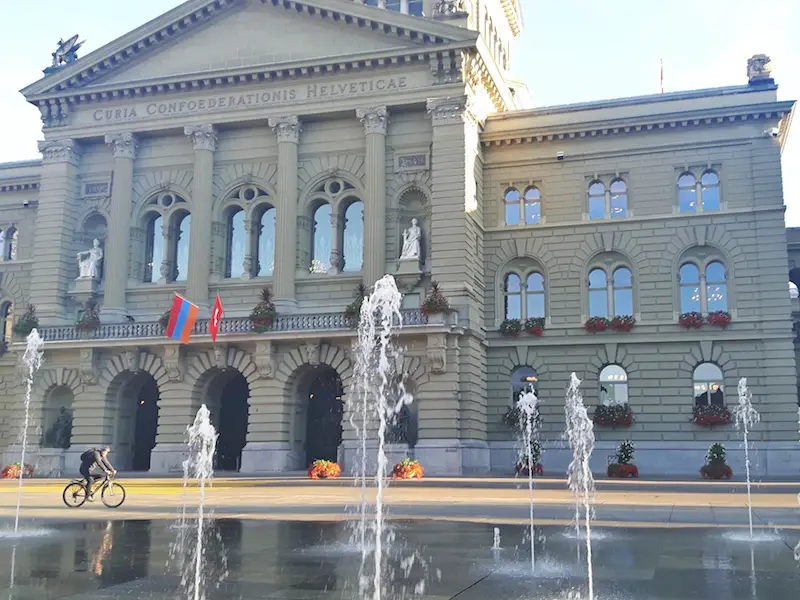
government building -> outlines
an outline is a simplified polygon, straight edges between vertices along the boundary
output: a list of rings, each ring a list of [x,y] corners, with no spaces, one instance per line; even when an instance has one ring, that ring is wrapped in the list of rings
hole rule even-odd
[[[191,0],[84,57],[73,39],[60,44],[44,76],[21,92],[42,114],[41,160],[0,164],[0,296],[4,341],[0,367],[0,436],[6,465],[17,460],[26,389],[18,368],[32,304],[44,343],[44,363],[35,377],[30,405],[29,460],[40,476],[74,472],[85,448],[109,444],[117,468],[163,474],[181,472],[186,428],[202,403],[208,405],[219,434],[216,469],[253,474],[299,471],[316,458],[338,459],[351,468],[356,444],[346,405],[353,382],[356,331],[346,310],[384,274],[392,274],[404,295],[397,370],[414,399],[391,446],[393,455],[413,454],[431,475],[513,472],[517,448],[512,402],[526,385],[538,391],[545,473],[562,475],[569,459],[562,437],[565,386],[574,371],[597,428],[593,467],[602,472],[619,441],[632,439],[643,475],[698,475],[710,443],[726,442],[734,471],[744,468],[739,434],[731,421],[740,377],[746,377],[762,421],[754,429],[754,471],[761,476],[797,474],[797,383],[780,158],[794,103],[780,100],[764,54],[742,65],[741,85],[535,109],[524,85],[514,78],[514,39],[524,27],[517,0]],[[164,319],[176,293],[201,307],[188,345],[166,337]],[[225,310],[215,344],[209,333],[210,310],[218,294]],[[425,310],[435,281],[452,310],[446,314]],[[266,288],[274,315],[266,324],[250,318]]]

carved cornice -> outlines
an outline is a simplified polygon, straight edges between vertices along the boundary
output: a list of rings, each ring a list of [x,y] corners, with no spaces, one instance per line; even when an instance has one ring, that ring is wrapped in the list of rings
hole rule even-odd
[[[65,162],[69,162],[77,164],[80,158],[80,148],[77,142],[71,139],[63,139],[59,140],[46,140],[38,142],[38,148],[42,155],[44,164],[48,164]]]
[[[138,141],[135,135],[130,132],[122,132],[124,133],[105,135],[105,143],[111,147],[114,158],[121,158],[134,159],[138,148]]]
[[[214,152],[216,148],[217,136],[214,126],[209,124],[204,125],[190,126],[184,127],[184,133],[191,142],[195,151],[204,150]]]
[[[388,112],[386,106],[376,106],[378,107],[360,108],[356,110],[356,115],[363,125],[365,130],[365,134],[381,134],[385,135],[387,131],[388,121]]]
[[[462,123],[467,115],[468,111],[468,98],[465,94],[460,96],[439,98],[429,98],[426,103],[426,108],[431,117],[434,126],[451,124]]]
[[[35,177],[27,177],[16,179],[9,181],[8,180],[0,182],[0,193],[9,192],[13,192],[33,190],[38,190],[40,186],[39,181],[39,176]]]
[[[300,122],[297,116],[282,116],[284,117],[268,118],[269,127],[275,132],[279,143],[283,142],[298,143],[299,139],[299,135],[302,130]]]

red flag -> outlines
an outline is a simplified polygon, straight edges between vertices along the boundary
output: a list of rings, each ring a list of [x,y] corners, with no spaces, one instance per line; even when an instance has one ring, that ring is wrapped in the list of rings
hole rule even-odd
[[[211,315],[209,326],[209,332],[211,335],[213,343],[214,341],[215,343],[219,330],[220,323],[224,312],[219,294],[217,294]]]

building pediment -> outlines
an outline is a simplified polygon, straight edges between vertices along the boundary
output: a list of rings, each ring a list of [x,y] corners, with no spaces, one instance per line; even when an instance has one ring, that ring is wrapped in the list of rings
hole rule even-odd
[[[258,81],[272,65],[281,73],[297,69],[297,74],[320,72],[320,65],[336,65],[343,70],[366,65],[384,55],[389,64],[402,63],[405,55],[474,46],[478,34],[466,29],[343,0],[191,0],[173,10],[22,90],[28,100],[41,106],[41,100],[118,90],[117,96],[127,96],[132,85],[147,86],[167,85],[174,89],[198,86],[197,82],[227,82],[232,77],[235,82]]]

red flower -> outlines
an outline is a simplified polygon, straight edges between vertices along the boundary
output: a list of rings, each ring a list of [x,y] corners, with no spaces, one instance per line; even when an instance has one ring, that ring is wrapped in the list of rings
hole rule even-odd
[[[615,331],[623,332],[627,332],[631,331],[635,324],[635,318],[630,315],[623,315],[619,316],[615,316],[610,323],[610,328]]]
[[[684,328],[689,329],[695,328],[698,329],[702,327],[703,323],[703,319],[702,315],[698,312],[688,312],[686,313],[682,313],[679,317],[679,325]]]
[[[716,480],[723,479],[731,479],[733,475],[732,469],[727,464],[721,463],[709,463],[700,468],[700,473],[703,478]]]
[[[591,317],[585,322],[584,328],[587,332],[594,333],[605,331],[609,327],[610,323],[609,319],[602,317]]]
[[[518,461],[515,467],[516,474],[522,476],[528,476],[528,468],[526,462],[528,461]],[[533,475],[538,476],[543,476],[543,465],[540,463],[536,463],[533,470]]]
[[[723,328],[727,327],[732,321],[731,315],[726,311],[715,311],[708,314],[707,318],[707,322],[711,325]]]
[[[391,476],[392,479],[402,479],[406,480],[411,479],[423,479],[424,469],[418,461],[407,458],[394,466]]]
[[[341,474],[341,467],[335,462],[324,460],[316,460],[308,470],[308,477],[312,479],[317,479],[338,478]]]
[[[725,425],[731,423],[732,417],[730,412],[725,406],[711,405],[696,405],[693,410],[693,416],[692,421],[696,424],[703,426]]]
[[[639,476],[638,468],[633,464],[623,464],[613,463],[608,466],[607,473],[608,477],[615,478],[638,478]]]

